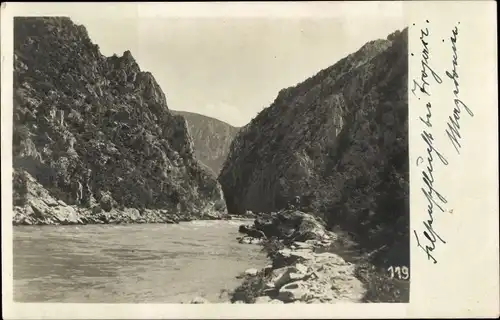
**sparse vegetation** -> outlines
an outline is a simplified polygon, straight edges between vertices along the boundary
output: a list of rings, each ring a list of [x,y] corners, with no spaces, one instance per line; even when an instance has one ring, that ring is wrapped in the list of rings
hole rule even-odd
[[[256,276],[248,276],[244,277],[242,284],[234,290],[231,294],[231,302],[240,301],[247,303],[254,303],[256,298],[262,295],[266,283],[270,280],[270,276],[268,273],[267,275],[260,271]]]
[[[405,280],[394,278],[390,278],[387,270],[383,268],[377,267],[368,262],[360,263],[356,266],[356,276],[363,282],[367,289],[363,302],[382,303],[408,303],[409,301],[410,279]]]
[[[16,171],[16,169],[13,173],[13,204],[19,206],[21,206],[25,204],[27,199],[28,189],[27,184],[27,180],[26,176],[22,170],[20,171]]]
[[[285,247],[283,243],[275,237],[265,240],[262,244],[262,249],[266,254],[268,258],[272,261],[276,258],[277,252]]]

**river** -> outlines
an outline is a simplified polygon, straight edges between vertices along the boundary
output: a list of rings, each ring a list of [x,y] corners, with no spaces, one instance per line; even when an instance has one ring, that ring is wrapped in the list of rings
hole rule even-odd
[[[221,289],[232,290],[242,282],[235,277],[250,267],[262,268],[268,261],[259,246],[240,244],[236,241],[238,226],[246,221],[194,221],[178,224],[93,225],[69,226],[14,226],[14,300],[18,302],[124,303],[174,303],[187,302],[196,296],[203,297],[214,303],[227,301],[227,296],[221,295]]]

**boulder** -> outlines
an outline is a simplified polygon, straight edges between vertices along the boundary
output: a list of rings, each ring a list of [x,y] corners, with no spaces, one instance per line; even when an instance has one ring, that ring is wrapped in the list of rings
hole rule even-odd
[[[239,228],[239,232],[247,235],[254,238],[261,238],[265,239],[266,237],[266,236],[263,231],[257,229],[250,225],[241,225]]]
[[[307,274],[307,273],[309,269],[306,265],[298,263],[295,265],[295,269],[300,273]]]
[[[258,269],[254,268],[249,268],[251,269],[247,269],[245,272],[245,275],[250,276],[256,276],[258,273],[259,272]]]
[[[115,207],[116,203],[112,197],[109,193],[103,193],[100,198],[99,203],[100,206],[104,211],[109,212]]]
[[[201,216],[201,219],[204,220],[221,220],[224,216],[224,214],[219,213],[221,212],[208,210],[204,212],[203,212]]]
[[[244,244],[261,244],[263,241],[263,239],[259,238],[254,238],[247,236],[246,236],[239,239],[238,242]]]
[[[278,296],[278,299],[285,302],[292,302],[298,300],[304,300],[310,295],[309,290],[305,281],[298,281],[287,284],[280,288]]]
[[[52,215],[62,224],[77,224],[80,222],[80,218],[78,213],[77,212],[73,207],[67,206],[58,206],[50,209],[52,211]]]
[[[254,227],[248,226],[242,227],[240,232],[244,232],[248,234],[248,231],[254,229],[262,231],[267,238],[274,237],[281,239],[292,239],[299,243],[294,247],[311,247],[304,243],[306,240],[313,240],[322,239],[327,233],[323,222],[309,214],[298,210],[283,210],[273,215],[259,216],[254,222]]]
[[[32,214],[34,218],[39,219],[43,219],[46,215],[46,213],[49,209],[48,205],[42,200],[40,199],[30,199],[29,204],[32,210]]]
[[[120,214],[123,214],[126,218],[132,222],[137,222],[142,219],[141,214],[139,210],[134,208],[127,208]]]
[[[279,273],[275,273],[276,276],[273,279],[274,288],[279,289],[284,285],[288,283],[304,279],[306,277],[307,267],[299,264],[300,269],[294,266],[282,268],[278,269]]]

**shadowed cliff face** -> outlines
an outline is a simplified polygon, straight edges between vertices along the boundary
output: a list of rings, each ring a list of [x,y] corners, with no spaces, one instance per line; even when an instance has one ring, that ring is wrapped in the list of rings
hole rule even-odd
[[[387,39],[371,41],[354,53],[296,86],[281,90],[272,105],[264,110],[238,133],[231,146],[230,152],[219,177],[230,213],[242,213],[249,209],[256,212],[276,211],[285,207],[298,196],[301,208],[323,216],[330,226],[338,224],[363,233],[376,232],[381,228],[395,234],[399,232],[405,238],[408,233],[408,153],[407,116],[408,112],[407,91],[407,31],[390,34]]]
[[[120,56],[105,57],[100,54],[98,46],[92,43],[84,27],[73,24],[69,18],[16,17],[14,21],[14,47],[15,51],[14,80],[14,138],[13,145],[14,165],[17,170],[26,170],[56,197],[71,204],[77,202],[88,205],[99,200],[105,195],[119,206],[142,208],[169,208],[197,213],[213,210],[226,211],[220,186],[210,173],[195,160],[192,139],[189,135],[185,118],[170,113],[164,94],[151,73],[142,72],[129,51]]]
[[[187,122],[190,134],[193,140],[196,158],[210,168],[213,172],[215,176],[218,175],[227,156],[232,141],[239,129],[217,119],[194,113],[182,111],[171,111],[175,114],[183,116]]]

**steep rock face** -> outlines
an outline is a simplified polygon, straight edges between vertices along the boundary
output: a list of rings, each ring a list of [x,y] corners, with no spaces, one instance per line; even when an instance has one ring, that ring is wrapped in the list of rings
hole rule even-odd
[[[281,90],[272,105],[264,110],[238,133],[232,144],[230,152],[219,177],[230,213],[242,213],[249,209],[255,212],[270,212],[285,208],[298,197],[298,207],[322,215],[330,226],[340,224],[365,234],[381,229],[404,238],[408,235],[408,153],[407,116],[408,112],[407,91],[407,30],[389,35],[387,39],[371,41],[354,53],[296,86]],[[383,232],[377,234],[383,237],[388,236]]]
[[[13,162],[16,171],[26,170],[55,197],[69,204],[92,206],[94,202],[104,202],[113,207],[158,208],[176,211],[191,212],[196,216],[210,211],[225,212],[225,205],[220,186],[208,171],[195,159],[192,139],[189,135],[185,118],[170,113],[164,94],[151,73],[142,72],[129,51],[121,56],[104,57],[100,54],[98,46],[92,43],[84,27],[76,25],[68,18],[52,17],[16,17],[14,21],[14,123]],[[14,182],[14,190],[23,189]]]
[[[239,129],[217,119],[195,113],[182,111],[171,111],[175,114],[183,116],[187,121],[190,134],[193,139],[196,158],[199,160],[211,169],[215,175],[218,175],[227,156],[231,143]]]

